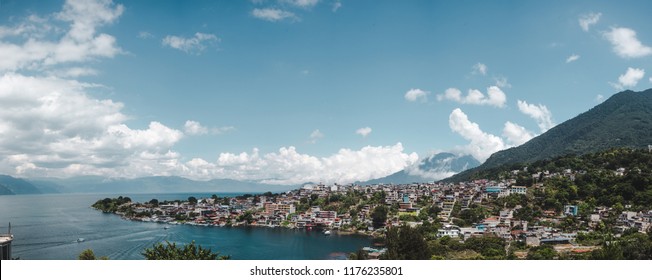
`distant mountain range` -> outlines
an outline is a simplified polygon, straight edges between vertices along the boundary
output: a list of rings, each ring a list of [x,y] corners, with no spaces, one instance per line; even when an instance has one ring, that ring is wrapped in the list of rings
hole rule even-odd
[[[443,153],[434,154],[403,170],[385,177],[359,183],[365,185],[386,183],[401,184],[405,184],[409,183],[433,181],[442,179],[471,168],[476,167],[481,164],[476,159],[469,155],[462,155],[460,156],[450,153],[443,152]]]
[[[185,192],[246,192],[285,191],[294,188],[294,186],[280,185],[273,185],[224,179],[218,179],[207,181],[197,181],[175,176],[160,176],[129,179],[125,178],[108,178],[97,176],[88,176],[74,177],[65,179],[53,178],[21,179],[5,175],[0,175],[0,195],[54,193],[117,193],[121,194],[130,193],[162,193]]]
[[[581,155],[617,147],[623,147],[644,148],[652,144],[652,88],[641,92],[624,91],[614,95],[602,103],[570,120],[556,126],[544,133],[519,146],[494,153],[486,162],[475,168],[460,173],[445,180],[453,182],[469,180],[477,172],[504,165],[531,162],[552,158],[564,155]]]

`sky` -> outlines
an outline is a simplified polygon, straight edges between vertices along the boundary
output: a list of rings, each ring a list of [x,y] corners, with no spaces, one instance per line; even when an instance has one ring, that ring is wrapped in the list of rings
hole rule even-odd
[[[179,176],[197,180],[224,178],[279,184],[300,184],[304,182],[347,183],[383,177],[418,163],[419,159],[441,152],[471,155],[482,162],[494,152],[518,145],[595,106],[617,92],[628,89],[639,91],[652,87],[652,1],[358,1],[336,0],[172,1],[77,0],[57,1],[0,0],[0,173],[25,178],[95,175],[110,177]]]

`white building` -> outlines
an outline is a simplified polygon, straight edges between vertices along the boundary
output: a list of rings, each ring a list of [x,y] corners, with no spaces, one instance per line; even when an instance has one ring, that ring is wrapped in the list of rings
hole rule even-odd
[[[452,238],[457,238],[460,236],[461,232],[460,228],[454,225],[445,225],[444,227],[438,230],[437,237],[441,237],[448,236]]]

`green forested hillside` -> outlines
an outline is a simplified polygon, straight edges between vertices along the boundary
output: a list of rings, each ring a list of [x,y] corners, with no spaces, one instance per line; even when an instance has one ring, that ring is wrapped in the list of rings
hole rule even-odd
[[[517,184],[528,185],[538,182],[542,182],[545,175],[546,170],[549,175],[558,174],[560,175],[545,181],[546,191],[544,200],[548,199],[549,208],[559,208],[565,204],[580,201],[587,201],[594,206],[608,206],[632,204],[635,209],[649,209],[652,205],[652,154],[646,149],[614,148],[605,151],[578,156],[568,155],[549,160],[544,160],[531,163],[513,164],[485,170],[473,174],[472,178],[481,178],[498,179],[512,177],[516,177]],[[519,170],[518,175],[513,175],[512,170]],[[527,167],[527,172],[523,170]]]
[[[480,166],[461,173],[446,180],[447,181],[461,181],[468,180],[474,173],[507,164],[530,162],[571,154],[579,155],[603,150],[614,147],[621,147],[644,148],[652,144],[652,88],[642,92],[625,91],[616,94],[601,104],[582,114],[559,125],[520,146],[495,153]]]

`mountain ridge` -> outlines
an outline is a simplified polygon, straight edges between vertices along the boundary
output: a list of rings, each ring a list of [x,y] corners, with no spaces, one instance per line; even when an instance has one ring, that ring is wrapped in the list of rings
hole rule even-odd
[[[554,127],[542,134],[519,146],[500,151],[493,154],[481,165],[442,180],[446,182],[452,182],[468,180],[474,173],[503,165],[537,161],[570,154],[579,155],[600,151],[615,147],[622,147],[643,148],[652,143],[652,88],[644,91],[636,92],[629,90],[617,93],[602,103],[585,112]]]
[[[452,153],[444,152],[434,154],[421,160],[416,164],[408,167],[400,171],[381,178],[374,179],[358,183],[365,185],[370,185],[388,183],[401,184],[405,184],[417,182],[434,181],[463,171],[469,168],[475,167],[481,164],[476,159],[469,155],[456,155]]]
[[[214,179],[206,181],[199,181],[177,176],[154,176],[134,178],[110,178],[98,176],[85,176],[66,178],[41,178],[25,179],[17,178],[7,175],[0,175],[0,195],[25,194],[52,193],[161,193],[188,192],[250,192],[283,191],[291,189],[296,186],[275,185],[225,179]]]

